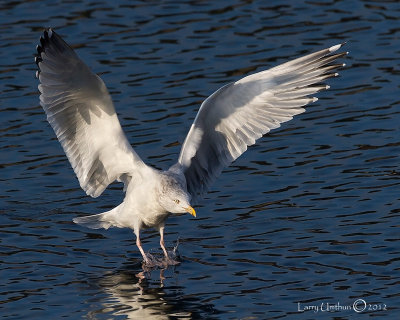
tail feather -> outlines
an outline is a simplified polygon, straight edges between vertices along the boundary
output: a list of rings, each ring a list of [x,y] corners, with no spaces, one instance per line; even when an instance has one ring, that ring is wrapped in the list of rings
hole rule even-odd
[[[74,223],[93,229],[98,229],[102,228],[107,229],[113,226],[113,215],[117,214],[119,206],[117,206],[117,207],[109,211],[102,213],[93,215],[74,218],[73,221]]]
[[[111,222],[103,221],[102,218],[104,218],[104,212],[100,214],[85,216],[72,219],[74,223],[93,229],[98,229],[102,228],[107,229],[111,226]]]

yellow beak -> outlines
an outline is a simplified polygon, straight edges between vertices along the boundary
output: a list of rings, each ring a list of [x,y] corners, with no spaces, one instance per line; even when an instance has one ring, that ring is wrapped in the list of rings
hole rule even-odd
[[[186,208],[187,212],[191,214],[192,216],[196,217],[196,212],[193,207],[190,206]]]

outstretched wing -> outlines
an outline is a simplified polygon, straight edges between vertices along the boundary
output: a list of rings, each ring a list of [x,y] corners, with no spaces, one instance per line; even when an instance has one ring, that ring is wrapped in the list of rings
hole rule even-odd
[[[321,83],[326,79],[337,75],[334,70],[345,65],[343,64],[332,64],[336,59],[345,56],[346,52],[334,54],[342,45],[336,45],[329,48],[294,60],[265,71],[254,74],[220,88],[203,102],[186,138],[181,150],[177,165],[183,172],[185,176],[189,193],[194,197],[206,191],[211,183],[221,172],[224,167],[228,165],[246,151],[248,146],[253,145],[256,140],[271,130],[279,127],[281,123],[291,120],[296,115],[305,111],[302,107],[318,99],[310,96],[321,90],[328,89],[328,86]]]
[[[99,196],[109,184],[118,179],[128,183],[131,175],[144,165],[139,156],[135,153],[122,130],[110,96],[102,80],[88,68],[67,43],[56,33],[48,28],[44,33],[37,48],[36,62],[39,68],[37,76],[40,81],[39,89],[40,93],[40,103],[47,115],[47,119],[54,130],[79,180],[80,185],[85,192],[93,197]]]

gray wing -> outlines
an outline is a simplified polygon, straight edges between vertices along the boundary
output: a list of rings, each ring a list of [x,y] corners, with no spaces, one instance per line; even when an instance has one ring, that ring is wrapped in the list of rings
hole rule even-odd
[[[93,197],[99,196],[110,183],[118,179],[128,183],[133,175],[144,164],[128,142],[123,132],[109,94],[102,80],[87,67],[79,58],[70,46],[57,34],[49,28],[41,38],[36,59],[39,70],[36,75],[40,81],[39,89],[40,93],[40,103],[47,115],[47,119],[54,130],[79,180],[80,185],[85,192]]]
[[[256,140],[271,130],[279,127],[281,123],[291,120],[293,116],[304,112],[303,106],[318,99],[310,96],[319,91],[330,87],[321,83],[326,79],[338,75],[334,70],[345,65],[331,63],[348,53],[332,54],[343,45],[336,45],[329,48],[294,60],[265,71],[254,74],[220,88],[203,102],[184,142],[176,166],[184,173],[189,193],[194,197],[206,191],[211,183],[221,172],[224,167],[228,165],[246,151],[248,146],[253,145]]]

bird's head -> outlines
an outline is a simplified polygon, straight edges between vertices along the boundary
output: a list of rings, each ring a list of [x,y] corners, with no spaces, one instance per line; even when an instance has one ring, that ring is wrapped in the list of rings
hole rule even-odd
[[[162,183],[162,187],[160,193],[160,205],[167,211],[171,213],[176,215],[180,215],[185,213],[189,213],[196,218],[196,212],[190,204],[191,195],[184,189],[181,183],[172,177],[168,177],[168,179],[163,179]]]

